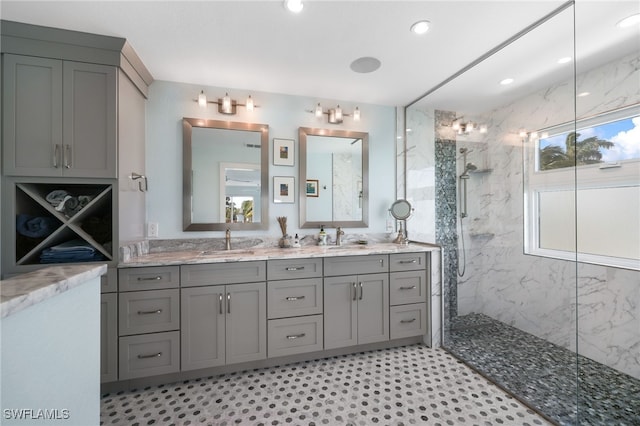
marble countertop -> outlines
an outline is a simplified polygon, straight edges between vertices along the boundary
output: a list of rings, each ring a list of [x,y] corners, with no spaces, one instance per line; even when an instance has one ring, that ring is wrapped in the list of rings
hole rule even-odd
[[[95,264],[75,264],[69,265],[52,266],[0,281],[0,318],[5,318],[28,307],[36,304],[83,284],[87,281],[105,274],[107,270],[106,264],[99,265]]]
[[[207,250],[203,251],[189,250],[168,251],[141,255],[119,264],[119,268],[128,267],[158,266],[215,263],[262,260],[346,256],[377,254],[384,254],[437,251],[441,249],[435,245],[416,243],[411,243],[407,245],[402,245],[391,243],[380,243],[365,245],[351,243],[340,246],[330,245],[325,246],[309,245],[297,248],[259,247],[234,250]]]

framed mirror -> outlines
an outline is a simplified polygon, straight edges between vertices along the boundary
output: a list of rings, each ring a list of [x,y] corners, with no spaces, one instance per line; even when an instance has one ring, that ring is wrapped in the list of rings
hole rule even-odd
[[[269,129],[267,124],[246,123],[190,118],[183,118],[183,231],[251,230],[268,229],[268,151]]]
[[[318,228],[323,225],[329,227],[368,227],[368,190],[369,170],[368,133],[351,131],[320,129],[301,127],[299,131],[300,158],[299,163],[300,199],[300,228]]]

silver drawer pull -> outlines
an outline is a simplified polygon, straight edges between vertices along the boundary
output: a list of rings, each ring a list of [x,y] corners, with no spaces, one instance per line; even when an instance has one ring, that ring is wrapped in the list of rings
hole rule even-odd
[[[305,296],[297,296],[293,297],[286,297],[285,300],[288,301],[296,301],[300,300],[305,299]]]
[[[162,309],[156,309],[158,310],[146,311],[138,311],[137,314],[140,315],[145,315],[160,314],[162,313]]]
[[[414,318],[407,320],[401,320],[400,323],[412,323],[416,321],[416,319]]]
[[[362,300],[363,298],[363,285],[361,281],[359,284],[360,291],[360,295],[359,300]]]
[[[351,300],[356,301],[357,299],[357,286],[356,282],[352,282],[353,295],[353,299]]]
[[[140,281],[158,281],[162,279],[162,277],[160,276],[157,276],[153,277],[138,277],[137,280]]]
[[[411,259],[413,260],[402,260],[398,263],[403,264],[413,264],[417,263],[417,260],[415,259]]]
[[[155,354],[143,355],[138,355],[137,357],[138,359],[142,359],[157,358],[162,356],[162,352],[159,352]]]
[[[222,315],[223,313],[223,296],[221,292],[219,295],[219,314]]]
[[[284,269],[287,271],[298,271],[303,270],[306,268],[303,266],[301,267],[288,267]]]
[[[231,294],[229,293],[227,293],[227,314],[231,314]]]
[[[54,148],[53,161],[53,166],[54,168],[58,168],[59,165],[58,165],[60,149],[60,145],[59,144],[55,144]]]
[[[399,287],[399,290],[411,290],[416,289],[416,286],[414,285],[412,286],[403,286]]]
[[[304,333],[300,333],[302,334],[292,335],[288,335],[285,337],[289,340],[293,340],[304,337],[307,335]]]

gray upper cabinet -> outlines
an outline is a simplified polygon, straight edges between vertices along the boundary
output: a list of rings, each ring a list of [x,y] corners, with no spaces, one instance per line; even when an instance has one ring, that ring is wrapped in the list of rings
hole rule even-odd
[[[117,67],[18,55],[4,54],[3,61],[3,174],[12,176],[81,177],[116,178],[117,129]]]

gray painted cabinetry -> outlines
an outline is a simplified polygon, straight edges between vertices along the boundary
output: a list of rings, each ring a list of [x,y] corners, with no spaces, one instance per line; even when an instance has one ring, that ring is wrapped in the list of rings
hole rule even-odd
[[[3,64],[4,126],[3,135],[4,153],[3,157],[4,173],[11,176],[86,177],[116,178],[117,108],[117,67],[27,56],[5,54]]]
[[[317,357],[325,353],[346,353],[357,348],[392,345],[394,340],[410,338],[410,343],[428,333],[429,256],[425,253],[398,254],[267,260],[169,266],[124,268],[118,270],[118,299],[111,294],[103,295],[103,325],[103,341],[114,332],[113,324],[117,316],[118,354],[118,378],[113,375],[114,367],[103,364],[103,381],[125,380],[188,371],[190,378],[202,371],[233,371],[233,365],[243,363],[242,368]],[[104,360],[113,360],[113,353],[108,353]],[[170,380],[178,380],[182,375],[172,375]]]
[[[186,265],[181,267],[181,350],[183,371],[265,359],[267,354],[266,305],[266,265],[264,261],[198,265]]]
[[[267,264],[268,286],[267,302],[268,306],[268,354],[270,358],[320,351],[324,348],[323,309],[323,282],[322,278],[323,262],[321,258],[304,259],[269,260]]]

